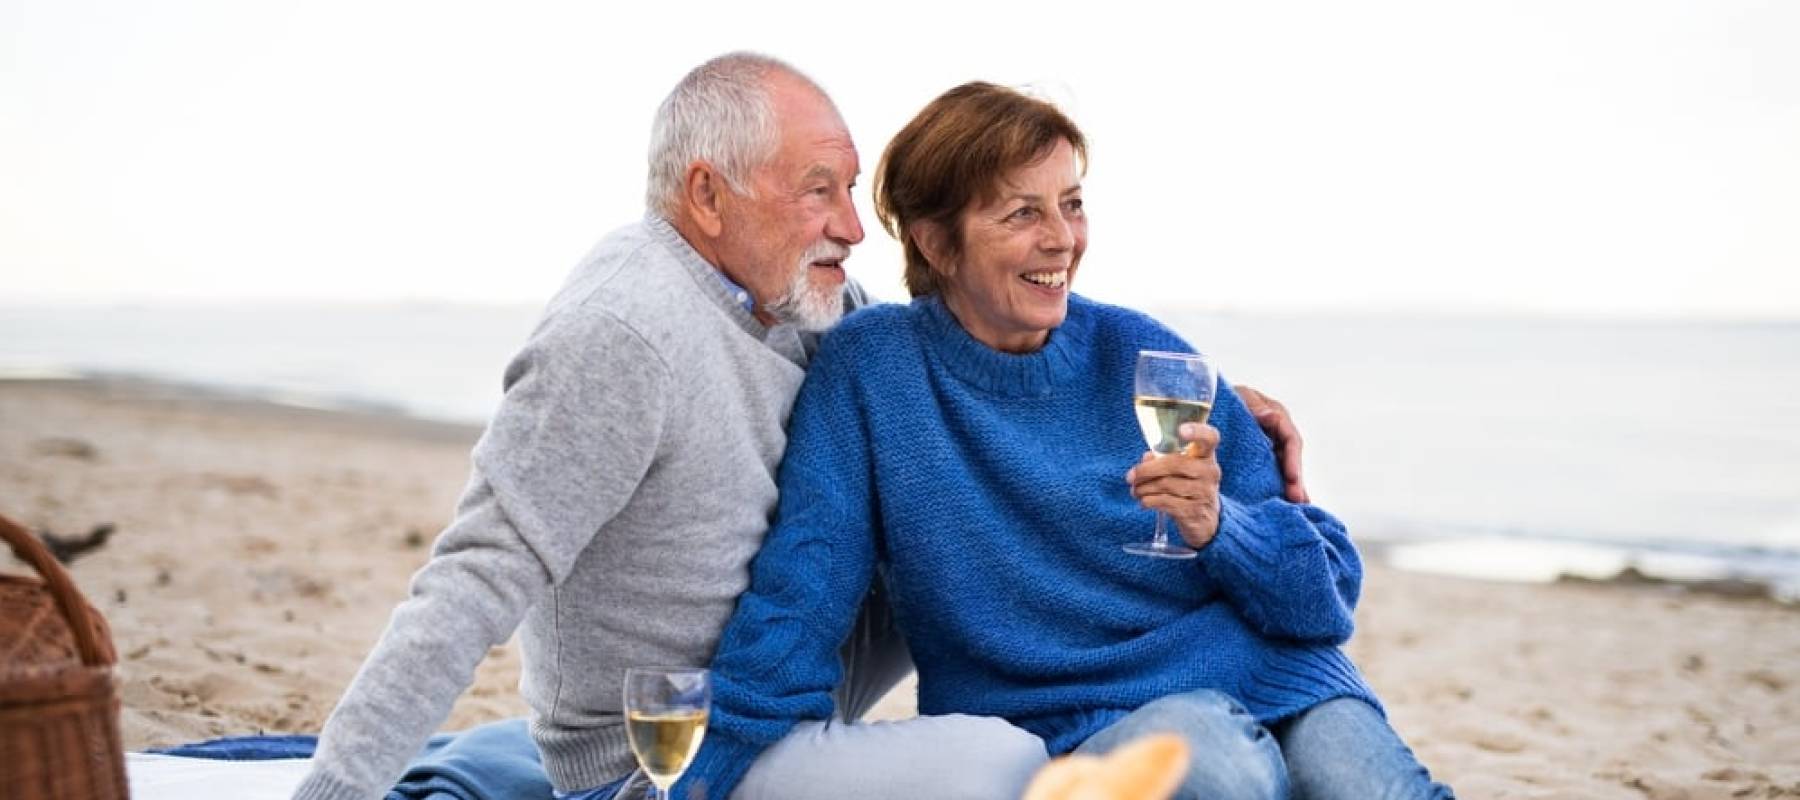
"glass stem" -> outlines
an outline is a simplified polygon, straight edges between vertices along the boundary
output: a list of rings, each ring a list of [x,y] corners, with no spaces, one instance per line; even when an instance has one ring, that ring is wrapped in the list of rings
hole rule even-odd
[[[1156,514],[1156,520],[1155,531],[1152,542],[1153,546],[1159,549],[1166,548],[1168,544],[1167,523],[1167,515],[1163,512],[1158,511]]]

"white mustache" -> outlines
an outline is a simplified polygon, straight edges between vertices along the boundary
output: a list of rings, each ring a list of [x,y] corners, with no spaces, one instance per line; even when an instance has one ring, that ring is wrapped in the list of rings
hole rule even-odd
[[[804,265],[809,265],[817,261],[828,260],[842,261],[848,258],[850,254],[850,247],[829,239],[822,239],[807,248],[800,261]]]

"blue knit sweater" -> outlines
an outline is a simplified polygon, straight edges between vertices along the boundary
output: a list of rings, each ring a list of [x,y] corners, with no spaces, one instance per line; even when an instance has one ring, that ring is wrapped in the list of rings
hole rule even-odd
[[[1375,698],[1339,645],[1348,639],[1361,578],[1360,561],[1340,522],[1317,507],[1287,503],[1270,443],[1234,393],[1222,391],[1208,421],[1221,432],[1222,506],[1218,535],[1193,561],[1170,561],[1127,554],[1120,545],[1149,538],[1155,518],[1131,496],[1124,474],[1147,450],[1132,409],[1135,360],[1139,349],[1193,351],[1178,335],[1136,312],[1071,297],[1067,317],[1040,351],[1026,355],[1003,354],[972,339],[935,297],[859,311],[826,337],[798,397],[780,477],[779,519],[753,564],[752,584],[724,633],[714,661],[715,703],[710,731],[683,785],[705,780],[709,797],[725,798],[757,755],[803,719],[827,718],[841,669],[836,652],[877,569],[881,569],[919,671],[919,712],[1000,716],[1044,738],[1052,755],[1066,752],[1137,707],[1162,696],[1202,688],[1226,691],[1267,723],[1336,697]]]

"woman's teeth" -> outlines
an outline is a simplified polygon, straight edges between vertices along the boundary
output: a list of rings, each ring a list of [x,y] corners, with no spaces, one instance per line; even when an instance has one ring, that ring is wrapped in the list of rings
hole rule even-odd
[[[1067,270],[1060,270],[1051,272],[1028,273],[1022,276],[1024,280],[1042,286],[1053,288],[1061,288],[1066,284],[1067,276]]]

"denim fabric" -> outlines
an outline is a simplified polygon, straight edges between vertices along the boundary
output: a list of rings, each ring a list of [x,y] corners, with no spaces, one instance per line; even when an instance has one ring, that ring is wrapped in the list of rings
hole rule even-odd
[[[1179,800],[1284,800],[1289,794],[1288,776],[1276,738],[1230,696],[1214,691],[1205,690],[1167,696],[1147,704],[1086,740],[1075,752],[1100,755],[1147,734],[1168,732],[1183,736],[1190,746],[1190,769],[1175,797]]]
[[[1347,698],[1325,702],[1274,728],[1287,766],[1294,799],[1301,800],[1350,800],[1354,798],[1454,798],[1451,788],[1432,781],[1428,772],[1382,716],[1362,701]]]
[[[451,735],[434,737],[423,753],[412,761],[399,781],[386,795],[387,800],[540,800],[552,797],[551,787],[545,775],[538,752],[531,742],[523,719],[510,719],[485,724]]]
[[[554,793],[555,800],[615,800],[615,795],[635,776],[634,772],[634,776],[630,776],[599,787],[580,791],[566,793],[562,792]]]
[[[1352,698],[1331,699],[1271,728],[1262,726],[1232,697],[1215,691],[1203,690],[1164,697],[1144,706],[1084,742],[1076,752],[1104,753],[1146,734],[1168,731],[1187,739],[1192,757],[1189,772],[1176,796],[1177,800],[1338,800],[1388,798],[1454,798],[1450,788],[1434,782],[1378,711],[1364,701]]]

